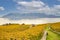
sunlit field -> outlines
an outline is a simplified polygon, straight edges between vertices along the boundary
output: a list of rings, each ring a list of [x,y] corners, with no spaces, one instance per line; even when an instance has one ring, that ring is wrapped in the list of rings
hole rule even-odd
[[[60,40],[60,0],[0,0],[0,40]]]
[[[52,24],[51,25],[51,29],[55,31],[60,32],[60,22]]]
[[[29,28],[29,25],[25,25],[13,24],[5,24],[7,25],[2,25],[0,26],[0,30],[4,31],[5,32],[14,32],[19,31],[23,31]]]
[[[1,25],[0,28],[0,40],[40,40],[42,36],[46,25],[34,25],[36,26],[29,25],[25,25],[13,24],[8,24],[10,25],[7,24],[5,25]],[[32,26],[32,27],[31,28],[31,26]]]
[[[59,22],[57,23],[52,23],[48,24],[50,23],[45,24],[41,24],[35,25],[37,24],[33,25],[35,24],[6,24],[0,25],[0,40],[41,40],[44,35],[44,33],[45,29],[47,32],[49,34],[47,35],[46,33],[46,40],[60,40],[60,34],[56,33],[57,32],[60,32],[60,23]],[[46,29],[47,29],[49,30],[46,30]],[[52,29],[52,30],[51,31],[51,29]],[[44,40],[45,40],[45,39],[44,38]],[[54,32],[54,31],[55,31],[55,32]]]

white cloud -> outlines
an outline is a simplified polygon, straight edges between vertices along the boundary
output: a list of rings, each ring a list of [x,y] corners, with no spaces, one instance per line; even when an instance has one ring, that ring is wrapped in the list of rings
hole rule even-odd
[[[49,23],[60,22],[60,18],[46,18],[34,19],[28,19],[16,20],[11,20],[4,18],[0,18],[0,25],[2,25],[8,23],[14,23],[23,24],[21,23],[30,24],[44,24]],[[52,20],[51,21],[51,19],[52,19]]]
[[[52,8],[54,11],[55,15],[60,16],[60,5],[54,5],[54,7]]]
[[[24,12],[28,13],[32,12],[33,13],[44,13],[48,15],[53,15],[60,16],[60,5],[55,5],[52,7],[50,7],[43,2],[41,1],[33,1],[29,2],[25,1],[17,1],[17,5],[18,5],[17,9],[24,13]]]
[[[43,2],[39,1],[37,1],[27,2],[23,1],[25,2],[18,2],[19,5],[30,7],[41,7],[45,5]]]
[[[0,7],[0,11],[6,10],[4,8],[4,7]]]
[[[42,9],[45,5],[43,2],[39,1],[33,1],[29,2],[24,1],[20,2],[17,2],[17,4],[22,6],[23,7],[18,6],[17,9],[20,9],[26,12],[36,12],[39,11],[37,12],[41,11],[38,9]]]
[[[59,1],[60,1],[60,0],[56,0]]]
[[[17,7],[17,9],[23,9],[24,11],[24,8],[26,12],[28,10],[29,11],[33,11],[41,8],[46,5],[42,2],[40,1],[34,1],[28,2],[24,1],[22,2],[17,2],[19,6],[20,5],[23,7],[18,6],[20,7]]]

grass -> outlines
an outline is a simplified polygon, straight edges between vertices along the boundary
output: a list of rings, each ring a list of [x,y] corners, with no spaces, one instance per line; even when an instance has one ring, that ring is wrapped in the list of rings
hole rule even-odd
[[[60,40],[60,34],[57,34],[53,32],[50,30],[48,30],[48,33],[47,40]]]
[[[48,33],[46,40],[60,40],[60,34],[58,34],[54,32],[48,27],[50,27],[49,24],[47,28],[46,26],[46,29]]]

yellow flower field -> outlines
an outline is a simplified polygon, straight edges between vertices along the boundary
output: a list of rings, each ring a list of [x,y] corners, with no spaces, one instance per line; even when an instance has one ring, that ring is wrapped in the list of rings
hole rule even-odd
[[[18,25],[16,24],[16,25],[10,25],[10,26],[8,25],[8,26],[4,26],[2,27],[0,26],[0,31],[1,33],[0,33],[0,40],[40,40],[43,34],[46,25],[36,25],[35,27],[29,28],[30,25]],[[20,28],[20,30],[18,30]],[[21,26],[23,26],[21,27]],[[25,26],[25,27],[24,26]],[[23,27],[24,27],[24,28]],[[23,29],[22,28],[23,28]],[[17,31],[16,30],[17,30]],[[22,31],[23,30],[23,31]]]
[[[56,23],[51,24],[51,28],[56,31],[59,32],[60,32],[60,22]]]

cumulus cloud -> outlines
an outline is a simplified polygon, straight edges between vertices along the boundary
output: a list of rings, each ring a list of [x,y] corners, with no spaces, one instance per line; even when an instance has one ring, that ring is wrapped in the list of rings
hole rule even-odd
[[[35,13],[44,13],[48,15],[53,15],[60,16],[60,5],[54,5],[51,7],[50,7],[43,2],[41,1],[29,1],[31,2],[23,1],[17,1],[17,6],[18,4],[17,9],[19,10],[21,10],[19,11],[26,13],[24,12],[28,13],[32,13],[30,12]]]
[[[41,5],[45,5],[44,4],[40,2],[33,1],[31,2],[18,2],[18,6],[19,5],[23,6],[18,8],[21,8],[30,10],[39,9],[41,7],[43,6]]]
[[[40,1],[41,2],[37,1],[34,1],[30,2],[18,2],[19,5],[30,7],[37,7],[37,8],[41,7],[45,5],[44,3]]]
[[[0,7],[0,11],[6,10],[4,8],[4,7]]]
[[[22,5],[20,6],[18,6],[17,9],[20,9],[26,12],[39,12],[40,10],[38,9],[42,9],[45,5],[43,2],[39,1],[33,1],[29,2],[24,1],[20,2],[17,2],[18,5]]]

